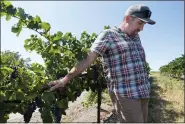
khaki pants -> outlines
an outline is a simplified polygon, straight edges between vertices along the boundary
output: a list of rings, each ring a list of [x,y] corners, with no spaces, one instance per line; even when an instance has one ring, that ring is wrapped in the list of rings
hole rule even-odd
[[[113,106],[115,110],[117,118],[120,123],[127,122],[134,123],[138,123],[136,122],[142,123],[147,122],[148,112],[148,103],[149,99],[131,99],[122,97],[119,95],[116,96],[114,93],[110,93],[110,96],[112,100]]]

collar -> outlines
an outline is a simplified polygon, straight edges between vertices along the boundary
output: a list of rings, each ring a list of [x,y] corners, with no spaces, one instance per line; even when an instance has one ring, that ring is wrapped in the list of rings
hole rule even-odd
[[[120,33],[125,37],[135,41],[136,40],[140,39],[139,36],[139,34],[134,37],[130,37],[118,27],[116,26],[113,28],[119,33]]]

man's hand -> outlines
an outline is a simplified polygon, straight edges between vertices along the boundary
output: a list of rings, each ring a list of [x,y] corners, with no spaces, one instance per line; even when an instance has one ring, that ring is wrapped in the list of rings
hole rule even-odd
[[[59,80],[52,81],[48,84],[51,86],[50,91],[53,91],[61,87],[65,87],[65,83],[64,83],[63,79],[59,79]]]

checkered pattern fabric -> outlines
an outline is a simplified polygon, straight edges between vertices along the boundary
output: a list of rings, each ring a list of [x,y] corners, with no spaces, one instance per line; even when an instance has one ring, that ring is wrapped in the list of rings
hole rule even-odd
[[[133,38],[129,38],[127,34],[123,32],[122,32],[120,28],[114,27],[115,28],[107,29],[101,32],[89,50],[97,52],[98,54],[102,56],[102,63],[106,81],[107,81],[108,88],[110,92],[114,92],[123,96],[123,97],[132,98],[149,98],[150,84],[147,73],[146,68],[145,53],[140,40],[139,35]]]

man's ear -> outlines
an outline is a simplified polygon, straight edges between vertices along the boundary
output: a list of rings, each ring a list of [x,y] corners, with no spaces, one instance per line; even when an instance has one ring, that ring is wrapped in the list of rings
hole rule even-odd
[[[127,15],[125,18],[126,23],[130,23],[129,22],[131,18],[130,15]]]

